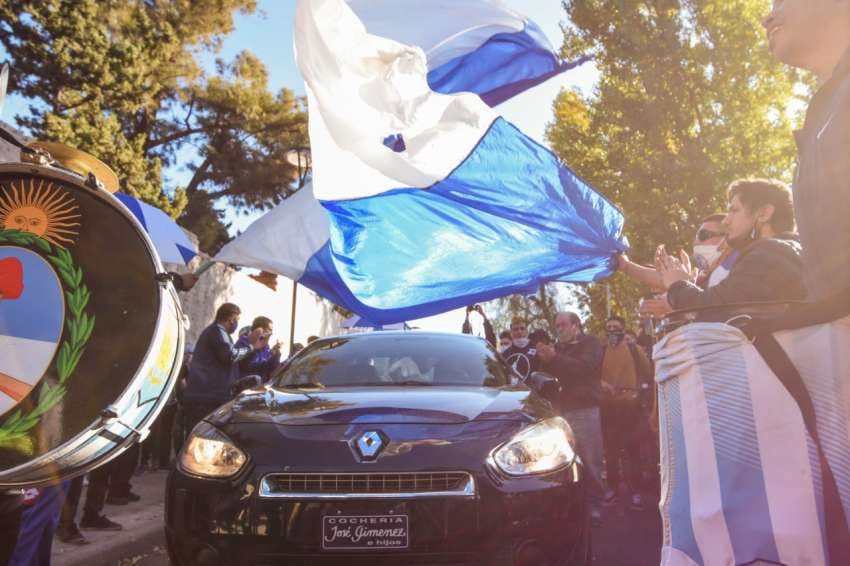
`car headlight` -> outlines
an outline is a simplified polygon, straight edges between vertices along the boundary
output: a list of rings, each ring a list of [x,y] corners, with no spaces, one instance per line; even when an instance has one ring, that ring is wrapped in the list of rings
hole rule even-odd
[[[554,417],[534,425],[518,433],[508,442],[493,453],[493,460],[499,469],[510,475],[530,475],[550,472],[570,465],[575,459],[575,453],[571,444],[572,432],[566,421],[560,417]]]
[[[179,464],[182,470],[192,474],[206,477],[219,478],[231,477],[239,472],[248,460],[246,454],[241,450],[221,431],[208,423],[201,421],[192,431],[179,455]]]

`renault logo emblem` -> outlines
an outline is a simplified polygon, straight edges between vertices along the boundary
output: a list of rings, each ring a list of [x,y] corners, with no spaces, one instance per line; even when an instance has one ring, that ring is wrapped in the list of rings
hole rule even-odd
[[[367,431],[360,435],[356,441],[356,447],[361,457],[365,460],[374,460],[384,446],[385,442],[380,432],[376,431]]]

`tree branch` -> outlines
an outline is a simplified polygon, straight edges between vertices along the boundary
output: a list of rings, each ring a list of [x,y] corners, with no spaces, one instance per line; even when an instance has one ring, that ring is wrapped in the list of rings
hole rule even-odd
[[[212,164],[211,158],[207,157],[203,163],[196,169],[192,178],[186,188],[186,193],[190,196],[196,193],[199,187],[207,178],[206,174]]]
[[[178,131],[166,136],[162,138],[148,140],[145,144],[144,149],[145,153],[149,150],[172,142],[182,138],[196,134],[205,132],[207,128],[197,127]]]

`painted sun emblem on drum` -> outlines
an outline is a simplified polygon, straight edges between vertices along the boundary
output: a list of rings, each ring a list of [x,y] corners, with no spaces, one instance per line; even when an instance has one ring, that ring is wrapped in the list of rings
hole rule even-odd
[[[18,187],[14,182],[0,194],[0,228],[32,233],[43,238],[52,244],[63,247],[74,242],[70,239],[78,232],[80,215],[78,207],[70,195],[63,191],[56,190],[53,183],[40,180],[36,186],[36,179],[30,179],[28,187],[23,179]]]

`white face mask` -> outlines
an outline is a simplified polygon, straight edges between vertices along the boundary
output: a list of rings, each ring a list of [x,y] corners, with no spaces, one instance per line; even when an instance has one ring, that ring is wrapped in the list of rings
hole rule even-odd
[[[694,263],[697,268],[702,271],[708,270],[712,266],[713,266],[720,257],[723,254],[718,245],[712,245],[703,244],[699,245],[695,245],[693,249],[694,259]]]
[[[514,338],[513,341],[513,345],[519,348],[524,348],[528,345],[529,341],[527,337],[525,338]]]

